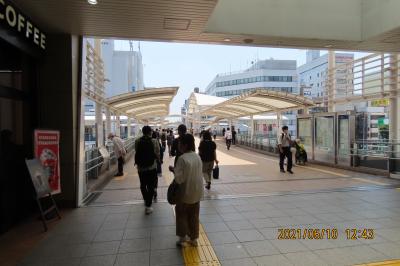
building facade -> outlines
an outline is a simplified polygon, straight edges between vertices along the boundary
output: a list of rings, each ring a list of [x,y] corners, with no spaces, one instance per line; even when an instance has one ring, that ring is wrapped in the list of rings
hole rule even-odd
[[[251,67],[244,71],[234,73],[218,74],[205,89],[206,94],[220,97],[231,98],[252,90],[256,88],[264,88],[277,91],[299,94],[297,75],[297,65],[296,60],[276,60],[271,59],[258,61]],[[282,123],[288,125],[290,134],[296,137],[296,114],[293,112],[288,112],[284,115],[289,119]]]
[[[306,57],[306,63],[298,68],[298,87],[300,91],[304,96],[314,99],[323,98],[326,93],[326,84],[328,69],[328,54],[320,56],[320,51],[316,50],[308,50]],[[335,65],[339,65],[341,64],[350,62],[354,60],[354,55],[347,53],[335,53]],[[345,77],[345,73],[342,74],[338,73],[336,75],[336,84],[345,84],[347,81]]]
[[[103,39],[101,43],[101,53],[104,63],[106,83],[105,84],[106,97],[110,97],[124,93],[138,91],[144,89],[142,56],[140,51],[116,51],[114,48],[114,40],[110,39]]]

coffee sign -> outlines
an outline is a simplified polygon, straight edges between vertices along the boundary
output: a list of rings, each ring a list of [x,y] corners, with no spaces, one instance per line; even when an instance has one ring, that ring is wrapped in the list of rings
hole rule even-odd
[[[32,21],[10,2],[6,0],[0,0],[0,24],[2,24],[16,32],[22,37],[23,37],[36,46],[43,50],[47,49],[46,48],[46,36]]]

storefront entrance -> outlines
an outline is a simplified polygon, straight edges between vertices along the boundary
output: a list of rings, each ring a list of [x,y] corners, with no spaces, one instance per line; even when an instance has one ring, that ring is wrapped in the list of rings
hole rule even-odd
[[[34,210],[33,191],[31,180],[25,166],[25,158],[32,158],[32,133],[37,121],[37,113],[35,105],[36,99],[36,71],[37,71],[35,59],[26,54],[17,48],[0,39],[0,178],[0,234],[5,232],[13,225],[30,214]]]

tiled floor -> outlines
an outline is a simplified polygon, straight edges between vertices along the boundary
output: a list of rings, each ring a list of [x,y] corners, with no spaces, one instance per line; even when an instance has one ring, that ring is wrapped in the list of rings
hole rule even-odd
[[[209,240],[222,265],[305,265],[351,265],[400,258],[400,190],[392,188],[399,181],[320,166],[296,167],[294,176],[279,173],[276,159],[234,147],[228,152],[222,148],[218,152],[221,171],[221,179],[213,182],[211,192],[206,191],[205,200],[201,202],[200,219]],[[166,157],[164,167],[164,177],[159,179],[159,202],[154,204],[154,213],[146,217],[139,189],[138,179],[132,162],[127,162],[126,176],[111,181],[101,192],[100,196],[88,207],[76,209],[64,215],[63,219],[46,234],[36,238],[42,240],[35,245],[32,251],[19,262],[20,266],[50,265],[184,265],[184,260],[181,250],[175,246],[175,222],[172,207],[164,201],[166,187],[172,177],[166,170],[170,162]],[[315,240],[304,239],[288,240],[278,240],[279,228],[308,229],[338,229],[338,238]],[[345,229],[374,229],[375,237],[370,240],[347,240]]]
[[[351,265],[400,258],[400,189],[380,189],[378,190],[337,192],[230,199],[208,200],[201,203],[201,223],[222,265]],[[146,217],[141,204],[118,206],[88,207],[75,210],[53,229],[48,234],[19,265],[184,265],[181,250],[175,247],[175,224],[171,207],[166,203],[156,203],[154,213]],[[278,240],[278,228],[336,228],[340,232],[337,239],[303,240]],[[371,240],[360,239],[356,240],[348,240],[345,233],[345,228],[373,228],[375,233],[375,238]],[[380,217],[375,217],[374,213],[378,213]]]

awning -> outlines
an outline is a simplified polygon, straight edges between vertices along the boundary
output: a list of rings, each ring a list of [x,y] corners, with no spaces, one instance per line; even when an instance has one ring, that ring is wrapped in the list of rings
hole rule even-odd
[[[203,111],[204,114],[212,115],[217,117],[217,119],[242,117],[252,115],[268,113],[286,112],[287,111],[308,108],[314,106],[314,102],[306,97],[290,93],[268,90],[268,88],[259,88],[215,105]]]
[[[169,115],[169,108],[170,104],[177,93],[179,87],[166,87],[162,88],[147,88],[140,91],[127,93],[115,96],[110,98],[106,100],[106,103],[115,109],[119,110],[120,112],[133,117],[139,120],[144,120],[153,119],[156,117],[163,117]]]

